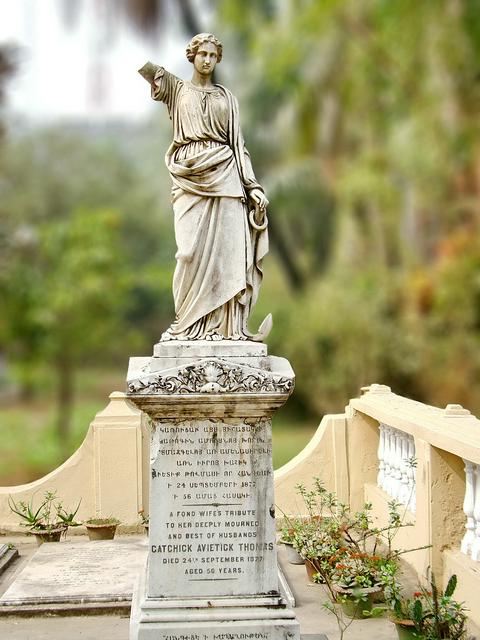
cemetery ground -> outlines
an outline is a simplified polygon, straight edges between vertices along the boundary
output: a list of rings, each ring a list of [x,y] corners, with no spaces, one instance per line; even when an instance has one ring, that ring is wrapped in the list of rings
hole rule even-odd
[[[129,614],[125,611],[116,615],[81,615],[53,616],[46,613],[30,617],[10,616],[0,616],[0,639],[5,640],[96,640],[100,637],[104,640],[128,640],[129,628]],[[280,563],[296,601],[295,613],[300,623],[301,634],[307,640],[339,640],[340,636],[334,616],[323,608],[322,604],[328,600],[326,590],[320,585],[308,582],[304,566],[288,564],[284,554],[283,545],[279,545],[278,550]],[[393,624],[384,617],[375,619],[355,620],[345,634],[346,639],[357,640],[394,640],[396,633]],[[20,553],[20,558],[7,569],[0,577],[0,597],[30,559],[37,548],[32,536],[10,536],[0,541],[15,543]],[[68,536],[67,542],[81,542],[86,540],[86,536]],[[121,536],[120,539],[138,540],[139,536]],[[105,576],[106,582],[110,576]]]
[[[58,466],[77,449],[83,440],[89,425],[96,413],[105,407],[111,390],[123,391],[125,387],[124,372],[120,366],[115,369],[98,370],[89,368],[79,371],[72,415],[70,434],[67,442],[61,443],[56,432],[55,402],[50,375],[46,369],[37,373],[38,378],[44,381],[31,399],[26,401],[18,397],[18,393],[11,392],[0,399],[0,441],[2,445],[2,455],[0,461],[0,486],[10,486],[30,482],[41,477]],[[277,469],[303,449],[319,425],[317,420],[297,416],[286,406],[273,420],[273,466]]]

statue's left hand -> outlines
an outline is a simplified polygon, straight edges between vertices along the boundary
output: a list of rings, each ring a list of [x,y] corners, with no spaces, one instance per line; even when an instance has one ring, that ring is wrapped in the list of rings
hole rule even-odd
[[[265,211],[269,203],[269,202],[262,190],[257,188],[255,188],[250,191],[249,195],[252,200],[258,205],[259,209]]]

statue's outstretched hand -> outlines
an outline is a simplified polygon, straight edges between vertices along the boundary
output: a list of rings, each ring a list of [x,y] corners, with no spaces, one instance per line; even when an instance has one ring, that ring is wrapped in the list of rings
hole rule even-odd
[[[159,66],[149,61],[142,68],[137,71],[143,77],[151,84],[153,84],[155,74]]]
[[[250,198],[257,204],[258,208],[265,211],[269,203],[269,202],[265,195],[261,189],[256,188],[251,190],[249,194]]]

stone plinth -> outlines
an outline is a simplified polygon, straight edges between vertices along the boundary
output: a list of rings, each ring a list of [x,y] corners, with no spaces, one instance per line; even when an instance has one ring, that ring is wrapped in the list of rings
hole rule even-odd
[[[298,625],[292,611],[280,595],[277,571],[271,442],[271,416],[286,401],[293,388],[294,375],[287,360],[267,356],[265,345],[239,343],[198,341],[188,343],[174,342],[156,345],[153,358],[131,358],[128,376],[128,397],[151,417],[150,541],[147,567],[139,583],[132,607],[131,638],[146,640],[220,640],[228,636],[228,640],[266,640],[299,636]]]

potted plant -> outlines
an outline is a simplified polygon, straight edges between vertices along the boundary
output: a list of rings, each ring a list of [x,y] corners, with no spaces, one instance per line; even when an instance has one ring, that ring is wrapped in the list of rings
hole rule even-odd
[[[22,518],[21,525],[29,528],[30,532],[34,534],[38,545],[44,542],[58,542],[62,535],[66,535],[68,527],[80,525],[74,519],[77,512],[80,506],[81,500],[79,502],[75,510],[71,512],[66,511],[61,500],[57,497],[56,492],[47,491],[38,508],[34,508],[33,503],[33,496],[29,503],[23,501],[15,502],[12,496],[9,496],[9,506],[12,512],[13,512]]]
[[[308,514],[297,537],[295,544],[298,551],[306,560],[306,566],[310,579],[325,583],[330,593],[333,602],[338,600],[339,592],[334,586],[335,581],[332,576],[335,566],[347,554],[356,554],[360,557],[365,554],[368,547],[373,549],[372,555],[376,554],[380,530],[372,528],[369,516],[369,505],[365,505],[362,511],[352,514],[348,506],[343,504],[338,500],[333,492],[326,491],[323,484],[318,478],[314,478],[314,486],[313,490],[308,490],[301,484],[296,487],[305,504]],[[367,585],[354,584],[355,588]]]
[[[328,492],[320,479],[314,477],[314,486],[312,490],[308,490],[301,484],[296,487],[306,506],[308,516],[297,538],[296,546],[301,555],[306,558],[307,571],[310,565],[316,569],[315,578],[324,582],[329,590],[332,601],[345,603],[348,609],[350,599],[357,603],[360,596],[363,602],[362,609],[355,605],[354,610],[367,611],[371,606],[371,601],[378,601],[382,596],[383,590],[394,578],[397,571],[399,556],[408,550],[396,550],[393,545],[394,537],[401,527],[410,526],[410,523],[404,523],[399,511],[400,505],[393,500],[389,504],[389,521],[384,527],[377,527],[373,525],[371,513],[372,506],[367,502],[359,512],[352,512],[348,505],[341,503],[333,492]]]
[[[342,543],[340,537],[334,535],[329,531],[324,529],[319,521],[310,521],[306,521],[295,539],[294,546],[301,556],[305,558],[305,564],[308,577],[311,581],[329,584],[329,579],[332,569],[331,558],[336,556],[340,551]]]
[[[347,548],[335,564],[331,574],[332,586],[337,600],[342,606],[347,616],[358,618],[370,616],[374,601],[382,591],[381,578],[381,569],[385,563],[392,563],[392,560],[387,560],[381,556],[373,555]]]
[[[390,619],[395,625],[399,640],[421,639],[425,637],[421,632],[422,613],[423,609],[420,599],[421,595],[420,592],[416,592],[413,598],[399,598],[396,602]]]
[[[324,574],[331,572],[330,558],[343,544],[339,519],[332,518],[332,513],[335,509],[336,501],[334,494],[327,492],[319,478],[314,478],[315,485],[313,490],[309,491],[301,484],[296,487],[297,491],[303,499],[308,515],[295,518],[290,518],[284,514],[287,524],[287,528],[292,530],[291,540],[293,541],[293,547],[304,560],[308,577],[311,581],[329,584]]]
[[[106,518],[91,518],[85,521],[84,524],[86,526],[88,535],[91,541],[104,540],[109,540],[114,539],[116,529],[120,522],[116,517],[108,517]]]
[[[467,636],[466,623],[467,619],[464,605],[454,600],[453,596],[457,583],[457,575],[451,576],[444,591],[438,589],[433,573],[429,573],[429,588],[422,586],[414,593],[412,598],[404,598],[399,591],[390,603],[392,611],[391,620],[395,624],[399,640],[407,640],[411,638],[417,638],[427,640],[465,640]]]

